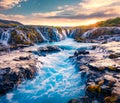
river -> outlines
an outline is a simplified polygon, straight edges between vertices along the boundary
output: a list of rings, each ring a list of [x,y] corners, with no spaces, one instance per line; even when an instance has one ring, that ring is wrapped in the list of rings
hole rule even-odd
[[[52,46],[56,45],[63,49],[61,50],[63,51],[56,53],[46,55],[48,56],[42,57],[38,57],[37,55],[37,58],[43,62],[43,64],[41,68],[39,69],[37,74],[35,78],[31,80],[26,80],[21,84],[19,85],[17,89],[13,89],[13,90],[9,92],[5,95],[1,97],[0,98],[0,103],[67,103],[70,99],[75,98],[79,98],[79,97],[84,95],[85,83],[86,78],[81,78],[81,74],[79,71],[71,61],[71,60],[68,58],[74,54],[75,50],[79,48],[83,49],[87,49],[93,44],[83,43],[78,43],[73,40],[74,39],[66,38],[68,39],[59,42],[49,43],[45,43],[36,45],[36,47],[42,46],[40,47],[42,47],[46,45],[52,45]]]

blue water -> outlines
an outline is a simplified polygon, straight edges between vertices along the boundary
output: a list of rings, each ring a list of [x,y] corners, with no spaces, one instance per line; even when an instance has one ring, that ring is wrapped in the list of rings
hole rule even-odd
[[[75,67],[68,58],[73,55],[76,49],[81,48],[89,48],[89,46],[93,44],[90,44],[78,43],[74,41],[71,39],[66,39],[66,40],[59,42],[52,43],[48,43],[37,45],[36,46],[36,47],[40,46],[51,45],[56,45],[60,46],[63,50],[61,52],[47,55],[46,57],[36,57],[43,62],[43,63],[42,67],[38,70],[37,76],[32,80],[28,80],[18,86],[18,88],[11,91],[5,95],[1,97],[0,98],[0,103],[67,103],[70,99],[75,98],[77,98],[84,95],[85,79],[87,78],[81,78],[81,75],[78,69],[76,68]]]

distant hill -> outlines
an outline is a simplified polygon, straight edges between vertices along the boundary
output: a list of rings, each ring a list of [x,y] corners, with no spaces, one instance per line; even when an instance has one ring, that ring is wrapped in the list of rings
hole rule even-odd
[[[81,26],[73,27],[74,28],[81,28],[87,30],[94,27],[120,27],[120,17],[115,17],[117,18],[114,18],[103,21],[98,22],[94,24],[89,25],[85,26],[87,25],[83,26],[85,25]]]
[[[118,18],[109,19],[105,21],[101,21],[96,23],[97,24],[93,24],[93,26],[103,27],[112,26],[120,26],[120,17],[116,17]]]
[[[20,25],[24,25],[22,23],[15,21],[3,20],[0,19],[0,27],[12,27]]]

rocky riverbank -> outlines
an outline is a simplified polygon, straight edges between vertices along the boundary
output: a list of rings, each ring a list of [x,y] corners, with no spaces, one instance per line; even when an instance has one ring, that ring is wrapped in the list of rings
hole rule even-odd
[[[89,42],[94,43],[100,43],[100,42],[102,43],[114,41],[120,41],[120,27],[96,27],[94,28],[85,29],[83,28],[76,28],[72,29],[69,35],[69,36],[73,38],[78,42],[80,42],[91,43]]]
[[[59,27],[45,26],[25,26],[21,25],[23,26],[11,27],[0,27],[0,44],[6,45],[9,44],[10,46],[14,46],[18,47],[20,45],[32,45],[36,43],[51,42],[60,41],[66,38],[69,32],[68,31],[66,28]]]
[[[92,49],[87,51],[83,50],[78,50],[73,54],[75,55],[69,58],[72,60],[75,64],[76,62],[76,66],[80,69],[82,78],[84,78],[86,75],[88,79],[87,78],[86,85],[85,96],[77,100],[74,99],[69,102],[70,103],[120,103],[120,66],[120,42],[108,42],[110,43],[102,44],[98,44],[97,46],[93,46]]]
[[[11,27],[0,27],[0,95],[1,95],[7,92],[15,87],[19,84],[25,79],[30,79],[34,77],[36,73],[37,69],[36,64],[37,62],[33,55],[33,52],[30,52],[30,50],[24,51],[24,48],[28,48],[33,45],[37,43],[48,42],[53,42],[62,40],[66,38],[68,34],[68,33],[67,29],[58,27],[42,26],[29,26],[19,25],[21,26]],[[49,50],[39,50],[39,54],[43,55],[46,54],[42,52],[49,52]],[[58,48],[51,48],[51,50],[54,52],[52,49],[56,49]],[[50,48],[49,46],[48,49],[50,49]],[[37,50],[36,52],[38,53]],[[58,51],[60,50],[56,50]]]
[[[33,55],[33,54],[26,51],[27,50],[19,49],[21,50],[17,50],[5,52],[1,52],[0,59],[0,95],[2,95],[9,91],[10,90],[14,88],[19,84],[26,79],[32,79],[35,75],[38,69],[37,68],[37,60]]]
[[[74,54],[75,55],[70,57],[71,61],[76,64],[77,68],[81,71],[81,75],[82,79],[87,77],[86,85],[85,96],[77,100],[75,99],[70,101],[70,103],[119,103],[120,101],[120,89],[119,91],[120,85],[120,39],[120,28],[118,27],[110,27],[96,28],[85,31],[84,32],[79,29],[72,30],[70,33],[66,29],[50,27],[31,27],[21,26],[23,27],[9,28],[0,28],[0,83],[0,95],[1,95],[7,92],[15,87],[19,84],[25,79],[31,79],[35,76],[37,69],[36,65],[37,65],[37,60],[35,57],[35,55],[39,56],[45,56],[49,54],[56,53],[60,52],[65,47],[53,46],[48,45],[50,46],[41,47],[33,49],[29,49],[30,47],[28,46],[35,44],[35,43],[59,41],[64,39],[68,36],[73,38],[77,41],[79,42],[102,43],[91,47],[92,49],[87,51],[85,50],[78,49]],[[26,48],[23,47],[28,47],[28,51]],[[39,60],[38,62],[41,63]]]

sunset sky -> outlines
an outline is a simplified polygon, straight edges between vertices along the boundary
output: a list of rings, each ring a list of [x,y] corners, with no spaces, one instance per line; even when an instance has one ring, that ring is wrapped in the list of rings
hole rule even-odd
[[[18,21],[24,24],[41,25],[45,25],[64,26],[74,26],[83,25],[92,24],[98,21],[104,20],[106,19],[120,16],[120,0],[0,0],[0,19],[2,19],[13,20]]]

